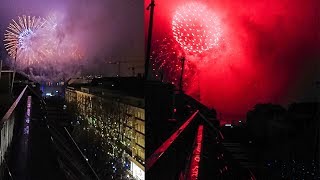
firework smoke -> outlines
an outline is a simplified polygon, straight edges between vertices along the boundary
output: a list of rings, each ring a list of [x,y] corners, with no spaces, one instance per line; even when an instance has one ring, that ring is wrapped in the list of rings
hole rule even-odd
[[[118,69],[112,64],[107,64],[106,60],[115,62],[118,61],[128,61],[121,66],[121,76],[131,76],[133,73],[127,69],[135,66],[135,74],[139,73],[143,73],[144,54],[143,37],[143,3],[137,3],[130,0],[115,1],[103,0],[57,0],[53,1],[45,0],[18,0],[14,1],[8,0],[2,0],[0,8],[0,34],[4,34],[11,20],[22,14],[39,16],[44,18],[50,25],[45,27],[52,27],[52,30],[42,30],[48,33],[41,33],[41,40],[37,47],[37,50],[44,50],[46,57],[52,57],[47,59],[42,63],[38,63],[43,69],[55,69],[59,76],[64,73],[69,73],[73,68],[81,66],[76,72],[81,72],[82,75],[95,74],[100,74],[106,76],[114,76],[118,73]],[[36,63],[32,63],[32,69],[26,68],[24,72],[28,73],[32,70],[34,75],[41,77],[41,71],[45,80],[48,73],[38,70]],[[1,42],[0,47],[1,59],[8,59],[9,55]],[[21,63],[17,57],[17,64]],[[53,76],[47,79],[57,78]],[[11,60],[7,62],[15,62]],[[49,66],[45,68],[41,66]],[[130,33],[127,32],[130,28]]]
[[[186,59],[195,63],[196,67],[199,71],[200,83],[200,88],[195,88],[198,81],[190,81],[195,85],[184,88],[186,92],[196,98],[197,90],[201,92],[201,101],[209,107],[213,107],[222,113],[223,117],[230,120],[245,117],[245,113],[257,103],[280,103],[284,105],[295,101],[315,99],[317,91],[315,85],[316,77],[319,77],[320,53],[320,26],[319,1],[313,0],[302,1],[298,0],[288,1],[264,0],[260,1],[246,0],[235,1],[229,0],[218,0],[216,1],[199,1],[212,11],[220,21],[221,39],[218,46],[218,50],[208,50],[200,56],[193,56],[186,54]],[[172,1],[158,0],[154,21],[154,39],[172,38],[176,30],[172,31],[172,22],[178,9],[185,6],[189,2],[195,2],[182,0]],[[184,31],[180,30],[183,36],[180,35],[181,42],[188,44],[189,40]],[[173,61],[172,65],[166,65],[173,68],[176,63]],[[155,46],[153,51],[159,51]],[[188,14],[188,10],[182,13]],[[195,76],[191,72],[189,76]],[[186,24],[190,25],[187,20]],[[205,24],[210,26],[213,24]]]
[[[55,13],[51,13],[46,19],[32,17],[23,15],[22,18],[18,16],[19,24],[14,20],[9,26],[5,38],[6,46],[8,53],[12,58],[17,60],[14,65],[18,71],[29,76],[32,80],[39,81],[52,81],[65,80],[79,73],[74,70],[79,68],[80,60],[82,56],[80,53],[75,40],[69,38],[69,36],[61,35],[61,30],[63,27],[62,20],[63,17],[59,16]],[[68,67],[66,69],[60,67]],[[76,63],[73,61],[79,61]]]

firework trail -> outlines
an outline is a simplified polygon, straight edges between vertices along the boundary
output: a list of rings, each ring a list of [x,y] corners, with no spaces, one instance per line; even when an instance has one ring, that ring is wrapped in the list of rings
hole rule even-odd
[[[180,59],[182,55],[182,51],[181,50],[172,39],[165,38],[161,40],[156,40],[153,44],[154,49],[151,54],[151,58],[153,74],[156,79],[162,79],[175,85],[178,81],[179,74],[181,71],[181,61]]]
[[[152,70],[154,78],[166,82],[173,84],[178,86],[180,82],[179,82],[181,74],[182,66],[182,60],[181,62],[182,57],[185,57],[184,51],[181,48],[173,38],[164,38],[161,40],[157,40],[152,44],[153,50],[151,54]],[[196,66],[193,62],[186,59],[185,64],[185,68],[183,78],[183,87],[187,87],[190,86],[192,80],[196,76],[194,76],[197,72]]]

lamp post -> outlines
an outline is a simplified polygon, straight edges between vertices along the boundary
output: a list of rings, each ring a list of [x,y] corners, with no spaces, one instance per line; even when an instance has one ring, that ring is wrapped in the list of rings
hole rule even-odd
[[[315,143],[315,149],[319,150],[317,151],[315,157],[319,156],[318,157],[317,161],[320,162],[320,147],[319,149],[320,141],[320,121],[319,123],[320,115],[320,107],[318,107],[318,115],[317,119],[318,117],[316,132],[316,137],[317,135],[316,139],[317,139]],[[319,28],[320,24],[320,17],[318,16],[316,16],[316,24]],[[315,11],[313,12],[319,12],[320,9],[319,6],[313,6],[315,7]],[[315,38],[319,37],[320,39],[320,32],[318,31],[316,31],[316,34]],[[318,94],[317,98],[318,104],[320,99]],[[318,80],[317,85],[318,88],[320,84],[320,83]],[[318,163],[318,167],[320,170],[320,163]]]
[[[184,55],[180,57],[179,57],[181,61],[181,71],[179,85],[179,93],[182,94],[183,92],[183,77],[185,65],[185,55]],[[173,107],[172,112],[173,110],[172,115],[172,116],[170,120],[173,121],[177,121],[175,120],[176,106],[176,98],[174,93],[172,103]]]
[[[183,88],[183,77],[185,65],[185,57],[183,56],[182,55],[181,60],[182,66],[180,78],[179,86],[179,90],[182,94]]]
[[[148,31],[148,35],[146,51],[145,62],[145,78],[148,79],[149,73],[150,56],[151,48],[152,33],[153,21],[154,10],[155,2],[154,0],[151,0],[151,2],[147,8],[148,11],[150,8],[150,15]]]
[[[319,147],[320,141],[320,125],[319,121],[320,117],[320,106],[318,106],[318,109],[316,119],[319,120],[315,122],[315,140],[313,145],[314,149],[314,159],[319,160],[317,161],[320,162],[320,151]],[[317,89],[320,88],[320,81],[316,81],[316,87]],[[320,100],[319,95],[315,96],[317,97],[317,101],[318,105],[320,103],[319,100]],[[320,168],[320,163],[319,163],[318,164],[318,168]]]
[[[14,61],[13,68],[14,68],[13,73],[12,82],[10,90],[11,88],[11,93],[12,95],[14,82],[16,71],[16,61],[17,57],[18,53],[17,55],[18,51],[18,47],[17,45],[16,49]]]

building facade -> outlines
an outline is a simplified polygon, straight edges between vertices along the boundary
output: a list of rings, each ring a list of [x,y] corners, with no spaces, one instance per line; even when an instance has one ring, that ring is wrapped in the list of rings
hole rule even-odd
[[[121,159],[125,159],[130,162],[130,172],[134,178],[141,180],[144,179],[145,144],[145,122],[144,99],[142,98],[125,95],[120,91],[116,91],[95,87],[78,87],[66,86],[65,99],[69,106],[74,106],[79,117],[83,121],[87,124],[89,128],[94,128],[95,130],[101,137],[107,145],[109,149],[108,154]]]

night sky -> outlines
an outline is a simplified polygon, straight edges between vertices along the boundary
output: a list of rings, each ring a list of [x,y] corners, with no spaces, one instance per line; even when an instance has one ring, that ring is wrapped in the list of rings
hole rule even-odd
[[[201,101],[208,106],[214,107],[226,117],[241,117],[257,103],[279,103],[285,105],[297,101],[314,101],[317,97],[316,81],[320,75],[320,0],[263,0],[259,1],[249,0],[199,0],[218,16],[221,21],[222,37],[221,46],[216,51],[207,53],[200,58],[186,57],[190,61],[197,64],[200,74],[200,81]],[[112,76],[117,73],[117,66],[104,63],[103,59],[110,57],[116,57],[114,61],[125,61],[129,59],[136,67],[136,72],[143,72],[145,32],[146,28],[143,24],[148,22],[148,13],[145,9],[150,1],[146,0],[144,8],[141,0],[124,0],[118,1],[96,0],[92,1],[86,0],[60,0],[56,1],[30,0],[2,0],[0,8],[0,34],[4,34],[9,22],[20,14],[32,15],[45,17],[51,11],[59,12],[65,16],[65,31],[76,37],[85,51],[85,57],[86,61],[84,73],[100,73]],[[166,0],[156,0],[153,41],[172,37],[171,22],[173,15],[178,7],[189,1],[183,0],[170,1]],[[198,92],[197,81],[193,80],[188,83],[195,85],[184,88],[186,92],[194,97]],[[2,59],[6,59],[6,53],[1,42],[0,46]],[[122,69],[123,74],[130,75],[131,71],[124,65]],[[206,64],[200,63],[207,60]]]
[[[204,4],[220,18],[223,35],[223,41],[221,41],[221,47],[200,57],[195,58],[190,56],[185,58],[196,63],[200,72],[200,81],[201,101],[205,104],[218,110],[224,119],[229,120],[236,118],[244,118],[247,111],[258,103],[279,103],[285,106],[292,102],[307,101],[315,101],[320,90],[315,85],[320,76],[320,0],[262,0],[258,1],[250,0],[199,0]],[[176,9],[189,1],[183,0],[172,1],[162,0],[157,0],[155,8],[154,31],[153,41],[172,37],[171,22]],[[186,92],[195,97],[198,91],[197,78],[188,84],[195,84],[185,88]],[[146,11],[145,23],[147,23],[149,13]],[[150,0],[145,0],[145,7],[149,4]],[[209,63],[199,65],[204,60]],[[186,76],[193,76],[193,75],[186,72]]]
[[[76,37],[80,41],[80,46],[84,49],[86,62],[83,74],[103,74],[107,76],[114,76],[117,72],[117,65],[105,64],[103,60],[109,57],[113,57],[110,61],[129,61],[130,63],[123,64],[121,70],[123,75],[131,75],[132,73],[128,68],[134,65],[136,73],[143,73],[144,55],[144,43],[143,39],[144,35],[143,28],[143,1],[135,0],[123,0],[119,1],[113,0],[1,0],[0,11],[0,31],[1,43],[4,38],[4,34],[5,30],[12,19],[17,19],[17,16],[25,15],[46,17],[52,11],[57,12],[65,17],[64,23],[66,32]],[[6,59],[7,55],[2,42],[0,45],[1,58]]]

